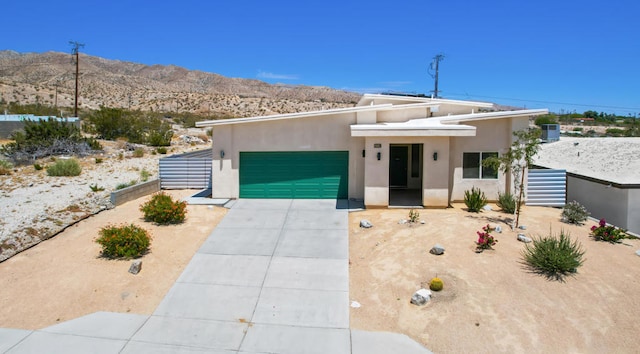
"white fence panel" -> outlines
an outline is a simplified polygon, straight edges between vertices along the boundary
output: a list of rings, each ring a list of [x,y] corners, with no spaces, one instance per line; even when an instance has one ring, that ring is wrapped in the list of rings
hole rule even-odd
[[[566,203],[566,170],[542,169],[530,169],[528,172],[528,178],[526,194],[526,205],[563,207]]]

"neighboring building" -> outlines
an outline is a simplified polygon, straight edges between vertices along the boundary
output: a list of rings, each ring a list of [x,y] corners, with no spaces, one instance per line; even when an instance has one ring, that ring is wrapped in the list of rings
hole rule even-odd
[[[542,145],[535,162],[537,166],[554,169],[567,169],[567,203],[574,200],[586,207],[593,217],[597,219],[605,218],[607,222],[630,231],[636,234],[640,234],[640,138],[572,138],[564,137],[559,141],[554,143]]]
[[[465,191],[475,186],[481,188],[490,199],[495,200],[499,192],[510,188],[509,177],[481,166],[482,159],[506,152],[513,140],[513,132],[527,128],[530,117],[549,113],[546,109],[486,112],[494,106],[489,103],[384,95],[364,95],[356,107],[310,112],[198,122],[198,127],[213,127],[212,198],[350,198],[363,200],[366,207],[408,206],[447,207],[451,201],[463,201]]]
[[[5,114],[0,116],[0,138],[9,138],[13,132],[18,130],[22,130],[24,126],[24,121],[31,120],[31,121],[46,120],[50,118],[71,123],[76,125],[80,128],[80,122],[79,118],[75,117],[71,118],[60,118],[53,116],[36,116],[32,114],[13,114],[9,115]]]

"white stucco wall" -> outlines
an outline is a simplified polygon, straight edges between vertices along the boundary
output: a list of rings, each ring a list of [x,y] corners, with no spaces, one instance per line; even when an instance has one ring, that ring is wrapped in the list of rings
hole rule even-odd
[[[239,158],[240,152],[268,151],[349,151],[349,198],[363,198],[364,164],[362,153],[364,146],[364,138],[352,138],[350,134],[350,125],[356,123],[356,113],[344,113],[335,115],[249,123],[230,125],[220,125],[213,127],[213,138],[212,198],[239,198]],[[224,158],[220,158],[221,149],[225,152]]]

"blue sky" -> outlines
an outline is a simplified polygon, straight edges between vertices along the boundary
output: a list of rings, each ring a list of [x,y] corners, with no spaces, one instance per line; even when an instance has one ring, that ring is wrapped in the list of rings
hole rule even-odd
[[[392,91],[430,94],[434,84],[427,70],[433,57],[441,52],[446,57],[440,64],[439,89],[442,97],[486,101],[532,108],[547,108],[557,112],[594,110],[625,115],[640,115],[640,3],[632,0],[595,1],[591,0],[485,1],[341,1],[327,0],[319,2],[289,1],[194,1],[146,1],[34,1],[8,1],[2,5],[4,34],[0,39],[0,48],[21,52],[70,51],[69,40],[85,43],[80,52],[106,58],[148,64],[169,64],[234,77],[258,79],[272,83],[324,86],[360,92]]]

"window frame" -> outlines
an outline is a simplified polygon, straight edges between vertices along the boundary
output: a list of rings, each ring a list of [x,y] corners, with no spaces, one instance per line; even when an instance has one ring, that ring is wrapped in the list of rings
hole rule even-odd
[[[469,180],[499,180],[499,171],[495,170],[494,174],[491,174],[491,177],[484,177],[486,170],[490,168],[482,166],[482,163],[485,159],[493,156],[498,157],[499,153],[495,151],[470,151],[468,152],[463,152],[462,161],[462,179]],[[478,156],[477,177],[465,177],[465,154],[477,154]],[[477,167],[468,167],[468,169]]]

